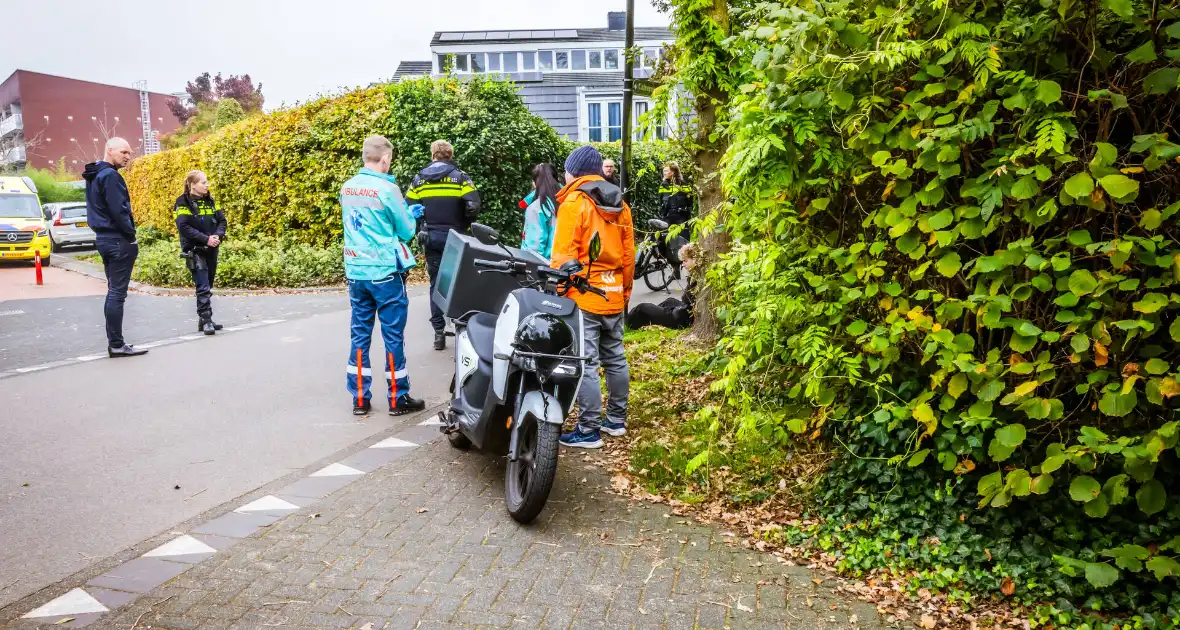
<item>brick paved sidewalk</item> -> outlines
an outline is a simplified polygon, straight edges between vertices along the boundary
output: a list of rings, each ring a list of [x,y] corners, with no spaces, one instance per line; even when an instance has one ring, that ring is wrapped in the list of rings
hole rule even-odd
[[[851,601],[811,582],[814,575],[802,568],[782,566],[769,556],[727,546],[723,532],[669,516],[667,506],[634,504],[606,492],[608,477],[579,454],[565,451],[554,494],[537,523],[521,528],[507,516],[503,503],[503,468],[497,458],[451,449],[445,440],[436,440],[356,481],[311,507],[291,514],[198,565],[89,627],[96,628],[361,628],[372,630],[387,628],[774,628],[819,629],[884,627],[871,605]]]

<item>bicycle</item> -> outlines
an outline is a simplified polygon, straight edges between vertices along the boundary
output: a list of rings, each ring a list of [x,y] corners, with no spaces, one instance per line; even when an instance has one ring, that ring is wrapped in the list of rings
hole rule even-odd
[[[672,282],[681,278],[681,264],[675,252],[689,241],[679,234],[672,238],[671,244],[667,240],[667,234],[670,227],[668,223],[659,219],[649,219],[647,225],[652,231],[645,233],[644,239],[637,247],[635,274],[636,279],[642,278],[651,291],[665,291]]]

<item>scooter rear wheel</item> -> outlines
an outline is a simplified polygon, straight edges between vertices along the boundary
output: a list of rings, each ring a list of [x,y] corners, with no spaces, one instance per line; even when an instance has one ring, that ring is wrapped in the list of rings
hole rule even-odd
[[[545,506],[556,475],[561,426],[539,421],[530,415],[522,419],[526,424],[520,428],[517,460],[508,462],[506,474],[506,503],[508,512],[513,519],[523,524],[529,523],[537,517]]]
[[[472,443],[468,437],[460,432],[457,431],[452,433],[448,433],[447,436],[449,442],[452,447],[457,449],[464,450],[469,449],[472,445]]]

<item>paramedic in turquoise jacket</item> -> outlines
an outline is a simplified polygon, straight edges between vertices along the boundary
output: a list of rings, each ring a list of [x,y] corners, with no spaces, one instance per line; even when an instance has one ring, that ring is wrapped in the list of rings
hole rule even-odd
[[[344,233],[344,262],[351,307],[351,343],[347,371],[347,387],[353,399],[353,415],[365,415],[371,410],[370,387],[373,381],[369,355],[375,317],[379,319],[385,350],[385,377],[388,384],[387,399],[391,415],[397,416],[424,409],[426,403],[411,397],[404,347],[404,334],[409,303],[405,281],[406,273],[417,263],[406,244],[415,236],[415,220],[390,172],[392,145],[386,138],[374,135],[367,138],[363,145],[364,169],[343,185],[340,195]]]

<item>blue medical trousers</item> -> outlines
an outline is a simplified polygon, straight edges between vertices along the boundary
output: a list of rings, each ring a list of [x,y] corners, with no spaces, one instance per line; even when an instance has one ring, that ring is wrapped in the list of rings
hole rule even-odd
[[[392,408],[396,399],[409,393],[410,387],[404,349],[404,334],[409,302],[403,274],[395,273],[381,280],[348,280],[348,284],[351,307],[351,347],[348,359],[347,388],[354,401],[369,401],[372,376],[369,356],[375,317],[380,321],[382,337],[386,351],[385,364],[385,376],[388,387],[386,396]],[[358,398],[358,375],[361,379],[360,388],[361,392]]]

